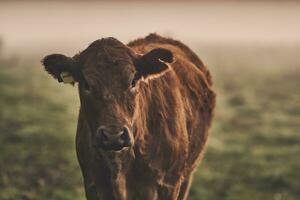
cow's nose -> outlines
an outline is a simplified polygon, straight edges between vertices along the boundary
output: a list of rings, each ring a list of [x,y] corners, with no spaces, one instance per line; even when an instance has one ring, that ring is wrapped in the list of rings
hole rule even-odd
[[[126,127],[124,127],[120,129],[105,127],[102,126],[98,128],[96,135],[96,147],[101,148],[104,150],[108,150],[117,151],[124,149],[123,148],[131,146],[132,144],[130,137],[128,128]]]

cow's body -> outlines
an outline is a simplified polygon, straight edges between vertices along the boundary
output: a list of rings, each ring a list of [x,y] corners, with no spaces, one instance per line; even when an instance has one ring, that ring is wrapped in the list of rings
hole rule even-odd
[[[162,37],[155,34],[151,34],[145,38],[131,42],[127,46],[139,54],[144,54],[155,48],[164,48],[170,50],[173,54],[175,61],[169,65],[171,69],[167,71],[162,75],[156,78],[152,78],[139,82],[139,92],[135,97],[135,106],[132,124],[135,143],[129,153],[115,152],[107,152],[103,154],[98,154],[93,151],[88,120],[82,109],[80,110],[76,140],[78,158],[83,174],[87,200],[137,200],[141,199],[146,200],[158,199],[162,200],[175,199],[186,199],[192,174],[203,156],[209,128],[215,103],[215,95],[211,88],[211,78],[207,69],[192,51],[180,42]]]

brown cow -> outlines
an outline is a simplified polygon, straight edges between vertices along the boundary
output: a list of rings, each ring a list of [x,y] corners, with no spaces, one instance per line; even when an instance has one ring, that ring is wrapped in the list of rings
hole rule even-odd
[[[162,37],[156,34],[151,34],[145,38],[138,39],[126,45],[113,38],[105,38],[94,42],[84,51],[70,58],[60,54],[53,54],[43,58],[43,63],[47,72],[60,82],[77,82],[81,104],[76,137],[77,155],[82,170],[87,200],[153,200],[186,199],[189,189],[193,172],[203,156],[215,103],[215,95],[211,88],[212,82],[209,72],[197,56],[186,46],[180,42],[172,39]]]

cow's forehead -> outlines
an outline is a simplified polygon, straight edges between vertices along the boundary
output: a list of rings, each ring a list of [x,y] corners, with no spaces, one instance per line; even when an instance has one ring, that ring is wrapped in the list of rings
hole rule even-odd
[[[128,55],[127,53],[123,51],[118,51],[112,50],[110,51],[99,51],[93,54],[88,57],[87,58],[82,66],[82,70],[87,72],[96,73],[103,73],[107,75],[112,74],[110,75],[117,74],[122,75],[122,74],[127,72],[128,71],[133,71],[134,67],[132,59]]]
[[[94,41],[88,48],[81,53],[78,56],[83,66],[82,67],[90,68],[94,68],[98,69],[102,67],[106,68],[112,66],[114,67],[118,66],[122,66],[132,64],[132,53],[127,46],[123,44],[119,41],[113,38],[105,38],[103,39]],[[122,67],[118,69],[122,70]]]
[[[135,66],[134,68],[131,52],[129,48],[120,42],[114,39],[110,38],[93,42],[90,46],[79,55],[81,69],[90,86],[95,88],[97,87],[118,88],[125,87],[129,87],[135,71]]]
[[[132,71],[133,62],[132,57],[132,52],[127,46],[123,44],[119,41],[113,38],[103,38],[105,39],[97,40],[94,42],[86,49],[78,55],[78,59],[83,70],[87,72],[88,70],[92,73],[96,71],[102,70],[102,73],[106,71],[106,72],[111,71],[122,73],[126,71]]]

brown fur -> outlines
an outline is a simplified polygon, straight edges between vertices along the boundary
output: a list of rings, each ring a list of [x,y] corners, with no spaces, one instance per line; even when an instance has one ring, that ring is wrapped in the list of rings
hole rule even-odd
[[[203,156],[213,112],[215,105],[215,95],[211,88],[212,80],[208,70],[197,56],[186,46],[180,42],[151,33],[148,37],[130,42],[127,46],[112,38],[95,41],[83,52],[72,58],[81,70],[76,74],[83,77],[78,78],[81,103],[76,140],[78,159],[82,170],[87,198],[89,200],[103,199],[110,200],[160,199],[161,200],[186,199],[189,190],[192,174]],[[103,125],[124,125],[130,129],[134,142],[133,148],[118,152],[112,152],[98,151],[93,148],[93,135],[97,127]],[[155,65],[159,68],[152,68],[153,71],[140,72],[136,85],[138,93],[134,95],[129,92],[131,79],[139,72],[137,65],[142,67]],[[174,60],[172,64],[166,64],[172,60],[169,54],[164,50],[143,56],[152,50],[162,48],[172,52]],[[160,57],[160,61],[153,59],[153,55]],[[46,58],[43,63],[46,67],[48,62]],[[143,75],[148,72],[149,76]]]

